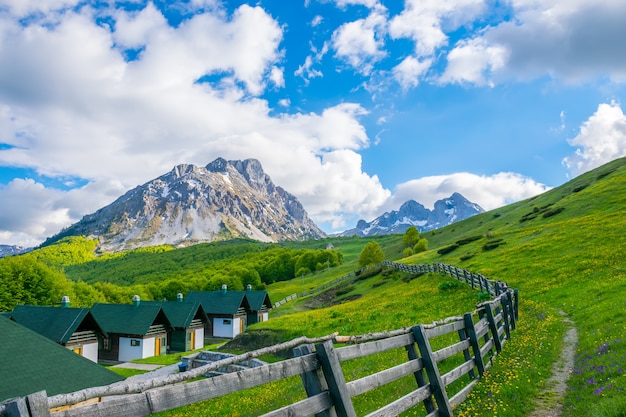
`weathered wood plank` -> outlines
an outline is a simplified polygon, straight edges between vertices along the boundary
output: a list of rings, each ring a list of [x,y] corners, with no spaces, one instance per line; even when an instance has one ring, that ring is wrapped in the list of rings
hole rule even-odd
[[[489,353],[493,347],[493,339],[489,339],[481,348],[480,350],[481,354],[481,357],[485,357],[487,353]]]
[[[476,334],[479,339],[485,335],[489,330],[489,326],[488,322],[486,318],[481,318],[475,325],[475,330]]]
[[[365,343],[338,348],[335,350],[340,361],[344,361],[387,351],[393,349],[403,347],[414,342],[414,336],[410,333],[397,336]]]
[[[449,385],[464,375],[470,372],[475,366],[475,362],[473,358],[472,358],[443,375],[441,378],[445,386]]]
[[[492,305],[488,303],[484,305],[485,309],[485,312],[489,325],[490,330],[496,351],[499,353],[502,349],[501,341],[499,337],[498,332],[497,326],[492,309]]]
[[[382,408],[367,415],[366,417],[394,417],[415,406],[431,396],[430,388],[429,384],[416,390],[396,400]]]
[[[319,369],[319,364],[314,353],[304,356],[274,363],[265,366],[243,370],[235,373],[231,373],[183,384],[178,384],[154,389],[146,392],[154,412],[162,411],[217,397],[234,392],[264,384],[292,376]]]
[[[423,369],[423,365],[421,359],[415,359],[417,360],[412,360],[357,380],[347,383],[351,398],[389,383],[411,374],[419,371]]]
[[[327,413],[332,406],[332,401],[328,392],[324,392],[319,394],[297,402],[279,409],[262,415],[261,417],[289,417],[302,416],[319,415],[325,412]]]
[[[463,340],[452,345],[441,349],[433,353],[433,357],[436,362],[439,362],[461,352],[469,348],[471,343],[467,340]]]
[[[151,414],[150,406],[146,395],[142,393],[109,398],[106,401],[65,410],[57,412],[51,413],[52,417],[83,417],[87,416],[92,417],[141,417]]]
[[[471,382],[456,394],[450,398],[451,407],[454,409],[465,400],[471,391],[478,382],[478,380],[475,380]]]
[[[333,345],[332,340],[316,345],[316,350],[318,358],[323,370],[325,378],[329,388],[329,392],[338,417],[356,417],[356,415],[340,364],[340,362]]]
[[[445,335],[464,328],[464,324],[463,320],[459,320],[432,328],[425,328],[426,335],[429,339],[440,336]]]

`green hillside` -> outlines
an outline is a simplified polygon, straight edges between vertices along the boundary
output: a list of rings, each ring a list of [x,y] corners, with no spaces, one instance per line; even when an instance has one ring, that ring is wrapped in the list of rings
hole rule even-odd
[[[626,343],[626,267],[624,263],[624,237],[626,233],[626,157],[608,164],[537,197],[488,212],[424,235],[429,240],[429,250],[402,260],[412,264],[443,262],[470,270],[519,288],[522,306],[521,326],[489,375],[459,411],[459,415],[468,416],[494,415],[525,416],[534,406],[534,398],[539,395],[550,396],[548,382],[551,364],[558,359],[566,324],[562,320],[565,316],[573,321],[579,336],[575,361],[563,407],[565,416],[626,416]],[[441,309],[422,285],[426,282],[431,290],[446,277],[420,278],[420,286],[376,285],[384,279],[378,276],[367,289],[358,282],[340,291],[345,298],[358,294],[357,300],[321,310],[309,310],[315,303],[307,299],[298,300],[290,309],[296,313],[286,314],[257,327],[286,333],[293,336],[305,333],[313,336],[336,331],[354,334],[395,328],[416,320],[422,322],[458,313],[457,308]],[[454,307],[467,308],[461,296]]]
[[[562,186],[531,199],[512,204],[423,235],[428,241],[428,250],[400,260],[415,265],[442,261],[518,287],[521,299],[519,326],[492,368],[455,415],[462,416],[528,416],[537,397],[554,402],[548,381],[553,363],[558,362],[567,325],[562,319],[569,318],[579,332],[576,356],[563,406],[563,416],[626,416],[626,358],[626,273],[623,244],[626,231],[626,157],[580,176]],[[270,321],[254,326],[230,350],[253,349],[259,341],[276,342],[302,335],[315,336],[336,332],[349,335],[388,330],[469,312],[482,296],[469,288],[449,286],[449,278],[441,275],[408,276],[396,271],[372,270],[321,292],[319,287],[356,270],[358,256],[367,241],[379,242],[387,259],[398,260],[405,249],[400,235],[371,238],[337,238],[270,245],[247,241],[202,245],[181,249],[163,247],[110,255],[95,254],[95,244],[85,239],[74,239],[24,255],[0,260],[0,311],[16,301],[5,294],[19,295],[21,303],[50,304],[68,292],[87,305],[91,300],[121,302],[136,292],[147,299],[195,285],[207,286],[213,276],[215,283],[256,271],[274,302],[294,292],[313,292],[272,312]],[[217,414],[244,415],[271,409],[299,397],[288,384],[250,391],[244,396],[255,400],[240,407],[241,395],[212,401],[210,406]],[[263,280],[263,265],[289,265],[290,279]],[[359,416],[392,395],[382,390],[360,400]],[[198,404],[165,415],[201,416],[208,405]],[[348,370],[350,379],[376,369],[377,363],[360,364]],[[342,261],[328,261],[327,246],[331,242]]]

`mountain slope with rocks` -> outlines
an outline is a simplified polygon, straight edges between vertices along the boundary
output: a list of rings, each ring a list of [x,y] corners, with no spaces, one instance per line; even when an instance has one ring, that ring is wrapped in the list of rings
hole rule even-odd
[[[309,217],[298,199],[280,187],[273,184],[257,159],[229,161],[219,158],[204,167],[187,164],[177,165],[170,172],[129,191],[111,204],[83,217],[80,221],[47,240],[44,244],[49,244],[66,236],[79,235],[96,237],[100,240],[99,249],[105,251],[128,250],[140,247],[168,244],[184,246],[197,243],[241,237],[266,242],[320,238],[326,236]]]

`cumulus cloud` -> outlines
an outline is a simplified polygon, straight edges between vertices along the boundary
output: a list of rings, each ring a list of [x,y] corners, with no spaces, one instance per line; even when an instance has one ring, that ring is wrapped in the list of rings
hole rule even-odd
[[[578,147],[574,154],[565,158],[563,162],[574,176],[578,175],[593,169],[613,160],[626,155],[626,118],[620,105],[616,101],[609,104],[605,103],[599,105],[595,113],[580,127],[578,135],[569,141],[570,146]]]
[[[421,61],[414,57],[411,56],[406,58],[399,64],[392,69],[394,78],[402,87],[405,90],[415,87],[419,84],[419,79],[430,67],[432,63],[432,59],[426,59]]]
[[[384,37],[387,22],[384,8],[380,7],[375,10],[366,18],[346,23],[339,27],[333,34],[332,39],[332,43],[336,56],[346,61],[357,71],[368,75],[372,71],[373,64],[383,58],[387,54],[384,50]]]
[[[583,0],[516,0],[511,2],[513,19],[505,21],[485,29],[480,36],[480,40],[473,40],[469,45],[466,40],[461,40],[454,49],[456,56],[449,57],[449,67],[443,80],[450,82],[462,80],[479,84],[485,80],[478,74],[485,72],[491,73],[498,78],[513,78],[523,80],[530,80],[548,75],[560,78],[569,83],[577,83],[605,75],[616,82],[626,82],[626,58],[617,39],[626,38],[626,3],[613,0],[602,0],[591,2]],[[464,72],[460,67],[461,62],[470,63],[471,68]]]
[[[296,195],[314,220],[340,225],[346,212],[375,209],[390,195],[376,176],[363,173],[359,151],[370,144],[360,118],[367,113],[361,105],[345,102],[313,113],[279,114],[272,117],[268,102],[257,97],[269,88],[280,88],[284,83],[280,46],[283,28],[261,8],[242,5],[229,17],[223,11],[198,13],[175,27],[169,26],[160,11],[152,3],[133,13],[117,10],[114,17],[116,31],[97,24],[92,10],[86,7],[64,12],[56,25],[41,25],[36,21],[0,25],[0,130],[5,146],[0,148],[0,166],[33,168],[39,175],[76,177],[88,182],[87,186],[69,191],[55,190],[31,180],[16,180],[0,190],[1,236],[3,243],[31,245],[114,200],[125,191],[165,173],[178,163],[205,165],[219,156],[229,159],[258,158],[274,182]],[[137,51],[130,60],[128,50]]]
[[[489,74],[502,68],[505,64],[507,60],[507,50],[503,47],[498,45],[492,46],[485,43],[484,39],[478,38],[459,41],[447,56],[448,64],[439,81],[443,83],[469,83],[481,86],[486,84],[493,85],[493,82],[489,80]]]
[[[539,183],[528,177],[515,173],[503,172],[488,176],[462,172],[448,175],[430,176],[405,182],[398,185],[392,197],[384,206],[384,211],[397,210],[403,202],[411,199],[419,202],[428,208],[433,208],[436,201],[451,196],[454,192],[458,192],[471,201],[478,204],[487,211],[543,193],[550,189],[546,185]]]
[[[485,10],[485,0],[406,0],[404,10],[390,21],[389,28],[390,34],[394,39],[405,38],[412,39],[415,43],[415,56],[420,57],[432,56],[437,49],[447,44],[448,38],[444,30],[454,30],[467,23],[472,21]]]

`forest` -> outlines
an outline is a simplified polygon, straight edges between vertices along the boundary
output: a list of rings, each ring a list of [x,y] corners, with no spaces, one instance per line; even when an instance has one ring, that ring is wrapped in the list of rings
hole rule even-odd
[[[10,311],[18,304],[47,305],[59,305],[62,296],[68,295],[73,307],[91,307],[95,302],[130,303],[135,294],[146,300],[176,299],[177,292],[185,294],[190,290],[217,290],[224,284],[234,290],[243,290],[249,283],[255,289],[261,289],[274,282],[286,280],[343,264],[343,255],[338,251],[327,249],[324,242],[317,242],[318,248],[301,248],[287,245],[262,243],[243,239],[200,244],[184,248],[174,248],[170,246],[149,247],[127,252],[109,253],[97,253],[97,240],[80,237],[67,237],[54,244],[36,249],[30,253],[0,259],[0,311]]]

